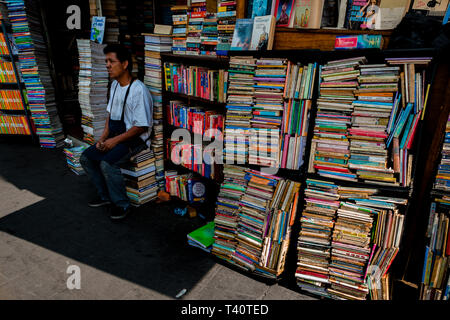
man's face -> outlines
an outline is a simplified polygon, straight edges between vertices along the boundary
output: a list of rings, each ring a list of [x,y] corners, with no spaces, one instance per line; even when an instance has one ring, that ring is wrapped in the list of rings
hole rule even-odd
[[[128,61],[120,62],[121,61],[117,58],[117,54],[115,52],[111,52],[106,54],[105,63],[106,61],[106,66],[108,73],[111,78],[116,79],[120,77],[123,73],[127,71]]]

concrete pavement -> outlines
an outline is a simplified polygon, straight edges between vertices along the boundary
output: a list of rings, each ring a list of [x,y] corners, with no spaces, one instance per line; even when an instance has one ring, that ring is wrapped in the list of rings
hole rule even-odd
[[[62,149],[49,150],[9,140],[0,141],[0,300],[42,299],[47,300],[129,300],[172,300],[184,288],[187,292],[181,299],[194,300],[317,300],[293,290],[282,284],[271,285],[243,274],[220,263],[204,252],[187,244],[186,234],[205,223],[203,219],[177,216],[173,212],[173,204],[142,206],[123,222],[112,222],[104,210],[88,208],[87,203],[94,191],[86,176],[77,176],[68,169]],[[79,289],[69,289],[68,284],[76,287],[75,274],[80,274]]]

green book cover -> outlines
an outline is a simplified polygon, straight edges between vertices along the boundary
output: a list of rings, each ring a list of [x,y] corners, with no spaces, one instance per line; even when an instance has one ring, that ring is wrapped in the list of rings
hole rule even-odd
[[[215,225],[214,221],[212,221],[207,224],[195,230],[187,235],[188,239],[190,239],[196,242],[206,248],[210,246],[214,243],[214,231]]]

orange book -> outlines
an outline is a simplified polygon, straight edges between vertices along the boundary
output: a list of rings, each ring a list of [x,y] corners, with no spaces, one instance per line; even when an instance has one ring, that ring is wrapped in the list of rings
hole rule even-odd
[[[298,204],[299,192],[296,192],[294,196],[294,200],[291,213],[290,216],[291,216],[289,224],[289,226],[292,226],[294,223],[296,215]]]

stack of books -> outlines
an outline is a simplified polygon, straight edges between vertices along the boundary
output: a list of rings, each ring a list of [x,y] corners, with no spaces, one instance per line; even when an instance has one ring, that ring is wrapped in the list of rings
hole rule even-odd
[[[310,155],[310,163],[309,172],[316,172],[321,176],[353,181],[357,181],[357,176],[348,169],[348,161],[350,154],[348,135],[348,128],[351,124],[353,108],[352,103],[355,99],[354,92],[358,86],[359,66],[367,61],[365,57],[358,57],[356,58],[344,59],[331,61],[320,68],[320,92],[317,101],[317,113]]]
[[[103,43],[119,43],[119,19],[117,14],[116,1],[114,0],[103,0],[102,3],[102,14],[106,17],[105,24],[105,28],[104,39]]]
[[[90,144],[94,144],[100,137],[103,132],[104,127],[107,116],[106,108],[107,104],[108,78],[104,56],[103,49],[106,45],[93,42],[89,40],[77,39],[80,69],[79,74],[79,81],[78,85],[79,91],[78,96],[82,115],[81,122],[84,133],[84,141]]]
[[[300,221],[301,227],[297,244],[298,256],[297,269],[295,274],[298,286],[303,290],[313,293],[320,296],[331,297],[326,290],[329,281],[329,267],[331,255],[331,236],[334,224],[337,209],[339,208],[339,201],[338,186],[333,183],[311,179],[306,179],[305,204]]]
[[[388,136],[388,127],[393,108],[397,108],[399,103],[398,95],[394,98],[394,93],[398,92],[399,67],[393,67],[382,64],[367,64],[360,66],[360,74],[358,77],[359,86],[355,93],[357,99],[352,102],[353,109],[351,126],[348,130],[350,143],[350,158],[348,161],[348,167],[356,174],[360,181],[371,183],[388,183],[397,184],[393,169],[388,167],[388,151],[385,142]],[[393,136],[398,140],[398,135]]]
[[[145,44],[145,69],[144,82],[151,94],[153,102],[153,133],[151,143],[151,148],[155,155],[156,177],[160,190],[164,189],[164,157],[163,116],[162,92],[163,84],[162,69],[161,52],[171,52],[172,40],[170,36],[153,34],[144,34]]]
[[[331,286],[327,291],[336,298],[359,300],[365,300],[368,292],[368,287],[365,283],[364,278],[365,270],[371,253],[370,242],[370,232],[372,228],[373,220],[373,216],[377,212],[369,207],[359,206],[349,202],[341,202],[338,210],[333,232],[332,237],[332,247],[331,262],[329,268]]]
[[[0,93],[1,98],[0,101],[0,109],[13,110],[23,110],[24,108],[21,95],[20,90],[1,90]],[[24,92],[24,95],[26,95],[26,92]],[[1,68],[0,71],[1,73]]]
[[[85,172],[81,165],[79,160],[80,160],[81,155],[86,148],[88,147],[84,146],[77,146],[79,147],[64,148],[63,151],[65,153],[66,157],[67,164],[71,171],[78,175],[83,175],[86,173]]]
[[[446,124],[445,135],[443,145],[441,151],[441,159],[438,168],[434,183],[433,188],[438,190],[449,191],[450,189],[450,116],[449,116]]]
[[[59,147],[63,145],[64,136],[63,129],[58,113],[56,104],[55,91],[50,73],[47,48],[43,37],[44,31],[41,22],[41,12],[37,3],[29,0],[25,1],[21,0],[15,1],[6,1],[8,9],[8,14],[12,29],[14,40],[18,49],[19,63],[20,70],[26,89],[30,111],[40,143],[41,147],[50,148]]]
[[[214,255],[231,263],[237,265],[231,258],[236,249],[237,243],[237,231],[239,216],[240,201],[242,196],[245,194],[248,181],[244,178],[246,177],[245,168],[231,165],[224,165],[223,172],[224,179],[220,187],[220,191],[217,198],[214,223],[215,221],[215,231],[214,238],[215,240],[211,251]]]
[[[226,108],[227,110],[225,124],[225,147],[224,154],[226,159],[226,163],[236,163],[243,164],[248,163],[248,145],[249,141],[248,137],[250,132],[253,106],[254,102],[254,80],[256,61],[253,57],[230,57],[228,76],[228,86],[227,91],[228,95]]]
[[[4,61],[0,61],[0,83],[15,83],[18,81],[14,72],[13,65],[11,62]]]
[[[436,193],[432,191],[433,199],[431,203],[427,228],[426,233],[426,242],[424,259],[420,291],[420,300],[449,300],[450,292],[450,274],[449,270],[450,242],[449,216],[450,198],[446,193],[440,191]]]
[[[312,105],[313,91],[315,86],[317,69],[317,63],[312,63],[303,66],[299,63],[293,63],[289,61],[287,71],[286,82],[284,92],[285,103],[284,103],[282,127],[282,154],[280,166],[282,168],[298,170],[304,164],[304,154],[308,132],[311,106]]]
[[[274,279],[281,274],[284,270],[286,254],[289,247],[291,235],[291,229],[295,221],[298,207],[300,183],[289,180],[279,179],[268,209],[269,211],[266,223],[267,228],[264,231],[264,240],[260,263],[256,268],[255,273]]]
[[[254,78],[254,103],[252,112],[253,116],[250,121],[252,129],[249,145],[249,163],[252,164],[271,167],[279,167],[280,149],[280,133],[282,122],[283,100],[283,95],[286,78],[287,60],[283,59],[269,58],[256,59],[256,66]]]
[[[235,251],[231,257],[235,262],[252,271],[255,271],[255,265],[259,264],[261,260],[263,245],[266,234],[265,231],[266,223],[272,219],[268,216],[269,212],[266,210],[273,196],[274,191],[279,179],[263,176],[252,170],[247,170],[245,178],[248,182],[246,190],[240,201],[239,217],[237,229],[237,239],[238,243]]]
[[[188,6],[184,5],[171,6],[173,29],[172,33],[173,39],[172,52],[175,54],[185,54],[187,49],[187,38],[188,16]]]
[[[272,279],[276,279],[284,270],[285,260],[290,238],[291,228],[295,220],[295,214],[297,210],[300,183],[284,179],[247,168],[228,165],[224,165],[224,178],[217,202],[215,222],[216,226],[215,235],[215,242],[213,246],[212,253],[244,270],[252,272],[256,275]]]
[[[305,200],[306,204],[301,217],[301,229],[297,245],[298,251],[298,265],[296,273],[297,283],[301,289],[321,296],[335,299],[366,300],[368,293],[373,300],[389,296],[389,287],[385,285],[389,269],[399,249],[404,226],[404,213],[408,203],[407,199],[388,196],[382,196],[380,190],[371,188],[344,186],[326,180],[306,179]],[[380,294],[378,288],[384,288]]]
[[[155,158],[153,152],[149,148],[132,157],[128,163],[121,168],[121,171],[124,177],[125,181],[127,194],[133,206],[139,206],[143,204],[156,199],[157,198],[158,186],[155,175]]]
[[[226,51],[230,50],[236,21],[236,1],[220,0],[217,1],[218,9],[217,8],[218,38],[217,51]]]
[[[373,208],[377,212],[374,216],[374,225],[371,238],[372,251],[369,266],[366,272],[366,280],[372,300],[382,300],[389,299],[391,291],[385,285],[389,275],[388,271],[395,257],[399,251],[400,243],[404,228],[404,220],[405,216],[401,213],[401,207],[407,204],[407,199],[388,197],[377,197],[373,196],[368,199],[360,199],[355,201],[357,205],[360,205]]]
[[[0,133],[5,134],[29,135],[32,135],[31,130],[28,124],[27,119],[25,116],[2,114],[0,111]]]
[[[9,55],[10,53],[8,49],[8,46],[5,37],[3,33],[0,33],[0,55]]]
[[[201,44],[200,49],[202,55],[209,55],[216,56],[216,48],[218,41],[217,18],[217,13],[206,13],[204,18],[202,31],[201,36]]]
[[[201,37],[203,26],[204,18],[206,14],[206,0],[191,0],[191,4],[188,11],[188,23],[187,27],[186,50],[186,54],[195,55],[200,55],[201,49]]]
[[[394,172],[398,173],[398,183],[402,186],[411,186],[412,167],[414,159],[413,155],[410,151],[414,144],[414,137],[417,130],[419,121],[423,118],[425,110],[430,84],[428,84],[426,89],[425,79],[426,79],[425,69],[431,60],[431,57],[413,57],[411,58],[387,58],[386,61],[391,67],[400,67],[400,80],[399,91],[397,91],[396,98],[401,99],[401,103],[399,102],[394,103],[390,119],[388,130],[389,137],[387,139],[386,145],[391,151]],[[402,106],[397,106],[396,103]]]
[[[146,0],[144,1],[143,2],[143,10],[142,14],[143,18],[143,29],[145,33],[150,33],[154,31],[154,4],[154,0]]]

